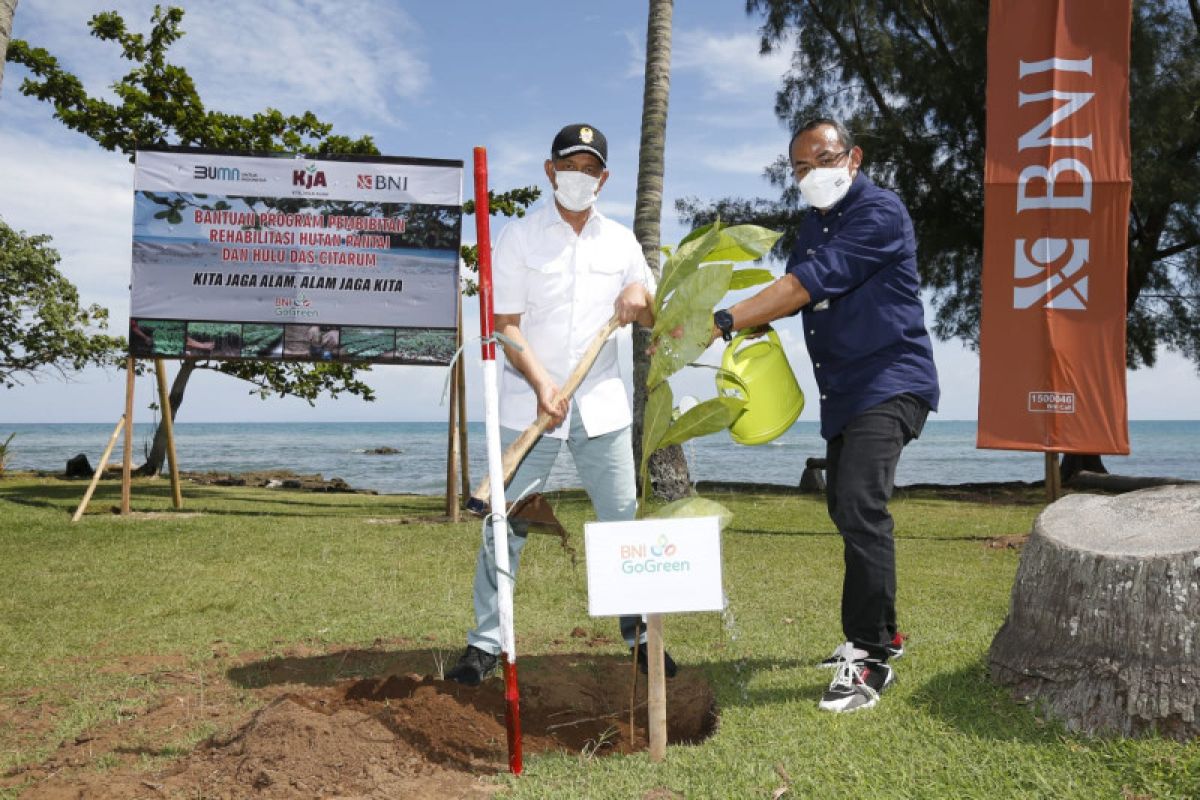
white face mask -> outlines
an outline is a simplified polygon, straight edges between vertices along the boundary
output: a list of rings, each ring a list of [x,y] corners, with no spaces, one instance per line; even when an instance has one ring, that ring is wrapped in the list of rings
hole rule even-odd
[[[596,200],[600,179],[578,171],[556,171],[556,187],[554,193],[555,198],[562,207],[570,211],[583,211],[591,207]]]
[[[799,183],[801,194],[809,205],[822,210],[830,208],[843,198],[850,188],[852,181],[849,171],[849,165],[839,167],[812,169]]]

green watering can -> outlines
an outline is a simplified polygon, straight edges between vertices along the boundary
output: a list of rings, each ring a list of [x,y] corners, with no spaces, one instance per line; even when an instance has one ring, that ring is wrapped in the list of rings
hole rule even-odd
[[[726,347],[716,381],[718,393],[722,396],[742,398],[747,401],[743,411],[730,427],[730,435],[735,442],[745,445],[764,444],[782,435],[798,418],[804,406],[804,398],[775,329],[768,327],[766,338],[739,349],[748,333],[738,334]]]

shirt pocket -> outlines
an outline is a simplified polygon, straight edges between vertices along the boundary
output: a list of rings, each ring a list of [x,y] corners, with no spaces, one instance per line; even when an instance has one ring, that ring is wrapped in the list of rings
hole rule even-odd
[[[600,259],[591,261],[585,274],[586,286],[586,296],[598,303],[603,302],[609,304],[615,301],[622,288],[625,272],[625,265],[615,259]]]
[[[572,246],[548,242],[530,252],[525,264],[527,288],[527,308],[531,310],[544,310],[554,308],[569,302],[571,289],[571,265],[574,255]]]

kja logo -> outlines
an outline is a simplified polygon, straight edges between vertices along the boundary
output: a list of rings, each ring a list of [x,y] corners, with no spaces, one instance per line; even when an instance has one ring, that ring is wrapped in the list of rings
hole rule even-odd
[[[309,189],[316,187],[327,187],[327,182],[325,174],[322,170],[318,170],[315,164],[310,164],[303,169],[293,170],[293,185]]]

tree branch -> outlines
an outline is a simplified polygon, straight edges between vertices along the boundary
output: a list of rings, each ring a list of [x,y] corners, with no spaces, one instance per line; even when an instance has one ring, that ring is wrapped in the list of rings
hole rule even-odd
[[[1192,241],[1181,243],[1165,249],[1155,251],[1151,256],[1151,261],[1156,261],[1161,260],[1200,246],[1200,240],[1192,240]]]
[[[837,26],[822,13],[819,3],[814,0],[808,0],[808,4],[814,15],[821,23],[822,27],[833,40],[846,63],[858,73],[882,117],[890,121],[892,117],[891,111],[878,88],[873,76],[869,71],[869,63],[863,57],[861,47],[852,45],[840,32]],[[855,19],[854,27],[857,45],[859,29]]]

